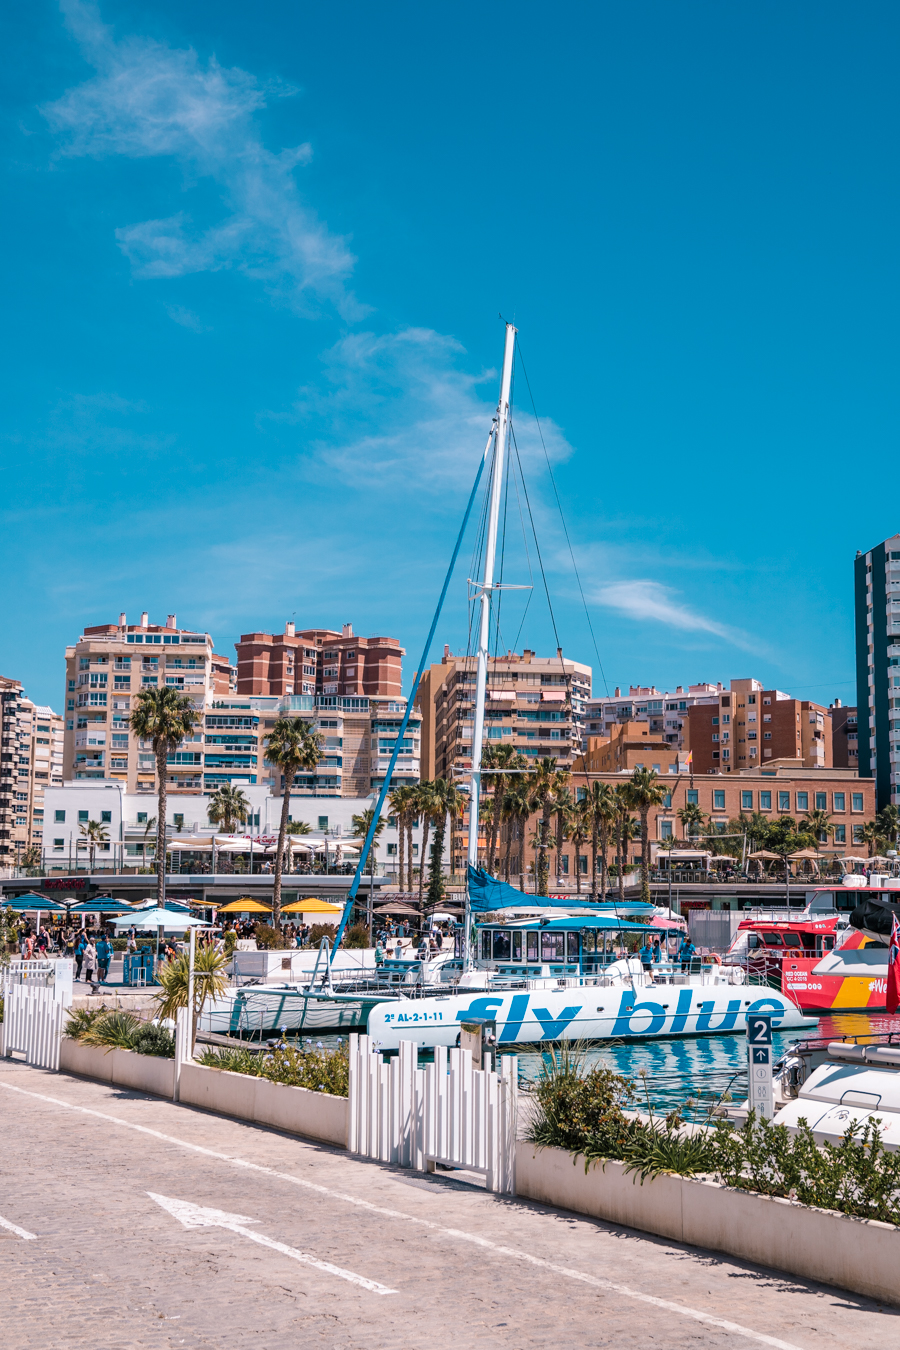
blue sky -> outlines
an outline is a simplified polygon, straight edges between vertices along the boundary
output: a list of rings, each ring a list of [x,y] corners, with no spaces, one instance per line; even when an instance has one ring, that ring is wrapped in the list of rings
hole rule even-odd
[[[241,632],[286,621],[398,635],[415,666],[496,397],[503,315],[515,319],[603,664],[601,677],[521,376],[517,380],[517,434],[564,651],[595,666],[594,690],[637,682],[665,685],[751,674],[806,698],[853,700],[852,556],[898,529],[891,488],[898,424],[898,8],[887,4],[624,5],[276,3],[38,0],[4,10],[1,384],[3,598],[0,669],[58,708],[63,698],[63,649],[86,624],[176,611],[180,624],[208,628],[226,653]],[[505,600],[501,639],[544,650],[554,643],[546,605],[536,590],[522,624],[523,593]],[[466,646],[465,565],[434,645]],[[507,579],[529,580],[520,545],[510,548]]]

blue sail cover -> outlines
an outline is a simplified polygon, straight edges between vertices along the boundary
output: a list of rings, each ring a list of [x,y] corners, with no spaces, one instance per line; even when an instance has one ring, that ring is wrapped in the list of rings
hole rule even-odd
[[[602,902],[592,903],[589,897],[571,896],[564,898],[539,896],[527,894],[492,876],[484,868],[474,868],[468,865],[468,888],[470,908],[473,914],[495,912],[508,908],[532,907],[570,909],[591,909],[597,912],[613,913],[623,910],[629,913],[652,914],[654,907],[638,901],[621,904],[614,902]]]

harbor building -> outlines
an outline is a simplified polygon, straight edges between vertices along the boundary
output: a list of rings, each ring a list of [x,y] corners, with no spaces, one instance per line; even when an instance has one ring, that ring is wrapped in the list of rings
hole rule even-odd
[[[117,623],[86,627],[77,642],[66,649],[66,674],[64,776],[66,780],[112,779],[122,783],[128,792],[156,792],[156,759],[151,745],[132,736],[129,719],[142,688],[172,687],[188,696],[201,714],[217,698],[228,697],[235,688],[235,670],[228,659],[214,653],[213,640],[209,633],[177,627],[175,614],[168,614],[165,625],[151,624],[145,611],[138,625],[129,625],[123,612]],[[198,729],[173,757],[168,790],[182,793],[203,787],[202,730]]]
[[[45,811],[44,792],[52,785],[60,785],[63,780],[63,718],[50,707],[36,704],[26,696],[21,681],[0,676],[0,838],[0,866],[20,866],[30,849],[42,847]]]
[[[235,645],[237,653],[237,693],[244,695],[287,696],[293,695],[355,697],[400,696],[402,692],[402,658],[405,653],[397,639],[389,637],[360,637],[354,634],[352,624],[345,623],[341,631],[312,629],[297,631],[294,622],[286,622],[283,634],[259,632],[244,634]]]
[[[580,751],[585,710],[591,691],[591,667],[564,657],[561,648],[555,656],[541,657],[526,647],[521,655],[511,652],[491,659],[488,666],[485,720],[485,743],[511,744],[519,753],[531,757],[555,756],[560,767],[570,766]],[[416,702],[422,716],[422,776],[426,779],[454,777],[455,771],[470,768],[477,661],[475,656],[452,656],[446,645],[442,659],[423,673]]]
[[[883,541],[867,552],[857,552],[854,564],[856,664],[858,724],[858,763],[860,776],[874,778],[879,809],[889,804],[900,805],[900,720],[896,717],[900,706],[900,538],[900,533]]]
[[[833,763],[835,767],[849,767],[858,770],[858,729],[857,708],[842,705],[841,700],[837,699],[830,707],[832,722],[832,747]]]
[[[694,774],[731,773],[766,765],[766,761],[785,760],[806,768],[827,768],[832,766],[832,722],[830,709],[807,700],[798,700],[776,689],[764,689],[760,681],[749,678],[732,680],[727,691],[720,688],[714,698],[700,700],[689,709],[685,728],[684,749],[691,754]]]

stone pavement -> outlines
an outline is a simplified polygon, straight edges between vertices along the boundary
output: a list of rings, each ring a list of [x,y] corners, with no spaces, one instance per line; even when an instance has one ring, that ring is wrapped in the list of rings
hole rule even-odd
[[[2,1130],[0,1218],[36,1235],[27,1241],[0,1226],[1,1317],[3,1350],[67,1350],[72,1347],[125,1350],[165,1347],[353,1350],[504,1350],[551,1346],[725,1350],[766,1345],[787,1350],[881,1350],[900,1343],[900,1311],[722,1257],[519,1200],[496,1197],[449,1176],[428,1177],[358,1160],[322,1146],[105,1085],[0,1061],[0,1123]],[[239,1225],[281,1247],[261,1246],[246,1233],[222,1227],[188,1227],[147,1193],[241,1217]]]

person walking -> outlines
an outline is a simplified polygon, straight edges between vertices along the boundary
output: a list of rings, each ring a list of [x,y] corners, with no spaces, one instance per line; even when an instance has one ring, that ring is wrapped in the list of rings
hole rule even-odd
[[[85,982],[93,982],[94,974],[97,967],[97,950],[89,936],[83,949],[84,967],[84,978]]]
[[[642,946],[639,951],[639,955],[642,969],[647,985],[654,988],[653,971],[653,949],[651,945],[649,937],[646,937]]]
[[[689,972],[692,960],[696,954],[696,949],[688,936],[686,934],[682,939],[677,958],[681,963],[681,970],[683,974]]]
[[[107,981],[113,950],[112,946],[107,936],[103,934],[97,944],[96,949],[99,979],[102,983]]]
[[[87,941],[85,933],[82,931],[77,935],[74,945],[73,953],[76,964],[75,980],[77,981],[81,979],[85,948]]]

